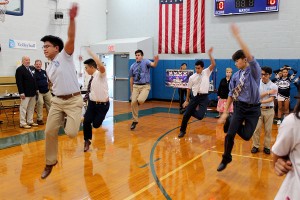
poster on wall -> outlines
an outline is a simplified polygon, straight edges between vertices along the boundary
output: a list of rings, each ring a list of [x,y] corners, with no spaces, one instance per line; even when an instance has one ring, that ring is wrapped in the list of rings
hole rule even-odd
[[[33,50],[31,49],[36,49],[36,43],[35,41],[31,41],[19,40],[9,39],[9,48],[18,49],[28,49]]]
[[[166,71],[166,75],[165,84],[167,87],[180,88],[187,88],[187,85],[189,78],[194,72],[193,70],[185,70],[171,69],[167,69]]]

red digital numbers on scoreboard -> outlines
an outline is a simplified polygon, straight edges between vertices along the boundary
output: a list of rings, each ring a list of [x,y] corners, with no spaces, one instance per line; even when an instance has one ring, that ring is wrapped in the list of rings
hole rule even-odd
[[[220,2],[216,2],[216,10],[220,11],[218,10],[224,10],[224,1],[218,1]]]
[[[278,0],[267,0],[267,4],[268,6],[272,6],[276,5],[277,1]]]

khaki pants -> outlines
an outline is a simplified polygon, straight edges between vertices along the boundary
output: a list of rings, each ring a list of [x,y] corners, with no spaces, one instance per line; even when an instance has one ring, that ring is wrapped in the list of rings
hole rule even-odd
[[[133,86],[133,90],[131,98],[131,104],[133,120],[134,122],[138,122],[138,117],[139,105],[143,104],[147,98],[150,90],[151,89],[150,84],[142,85],[138,85],[134,84]]]
[[[33,118],[34,110],[36,102],[36,98],[35,96],[33,97],[25,97],[25,99],[21,99],[19,110],[20,110],[20,126],[23,126],[27,124],[32,124],[33,122]]]
[[[49,90],[48,92],[43,94],[44,93],[39,93],[37,104],[37,120],[42,121],[43,119],[43,106],[45,102],[45,105],[47,113],[49,113],[50,108],[51,104],[51,100],[52,96]]]
[[[67,120],[65,128],[65,133],[70,137],[75,137],[78,133],[81,121],[83,101],[81,95],[76,95],[78,96],[74,96],[67,100],[62,99],[54,96],[51,100],[51,105],[47,119],[46,127],[45,132],[45,138],[46,148],[45,152],[46,160],[46,164],[49,165],[55,164],[57,160],[58,146],[58,134],[59,128],[63,125],[65,114],[67,115]]]
[[[259,148],[260,144],[260,136],[263,123],[264,123],[265,134],[264,141],[264,147],[270,149],[271,143],[271,138],[272,128],[274,116],[275,113],[273,108],[267,109],[265,109],[261,108],[261,116],[260,116],[255,130],[252,138],[253,140],[253,146],[256,146],[254,147]]]

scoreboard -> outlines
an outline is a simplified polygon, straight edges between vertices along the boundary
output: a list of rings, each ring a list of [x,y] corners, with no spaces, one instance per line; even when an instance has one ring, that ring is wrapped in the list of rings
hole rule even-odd
[[[272,12],[279,11],[279,0],[215,0],[214,13],[215,16],[229,15],[242,14],[256,13],[267,12]]]

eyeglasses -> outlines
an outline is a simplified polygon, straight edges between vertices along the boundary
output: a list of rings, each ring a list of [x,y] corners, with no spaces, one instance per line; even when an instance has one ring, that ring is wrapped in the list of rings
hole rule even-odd
[[[268,76],[270,74],[266,73],[264,75],[262,72],[261,76]]]
[[[55,47],[52,45],[45,45],[41,48],[46,49],[50,47]]]

